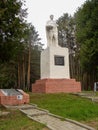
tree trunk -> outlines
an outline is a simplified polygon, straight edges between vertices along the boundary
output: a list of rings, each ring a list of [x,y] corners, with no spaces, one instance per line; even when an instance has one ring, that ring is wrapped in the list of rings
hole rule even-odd
[[[30,65],[31,53],[31,43],[29,41],[29,47],[28,60],[28,66],[27,79],[27,88],[29,91],[30,87]]]
[[[18,60],[18,87],[20,90],[20,64]]]
[[[23,90],[25,90],[25,55],[23,55]]]

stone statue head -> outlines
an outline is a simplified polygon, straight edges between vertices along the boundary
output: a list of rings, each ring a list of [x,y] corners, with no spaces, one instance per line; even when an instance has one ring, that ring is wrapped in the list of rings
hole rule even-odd
[[[53,20],[54,16],[55,15],[50,15],[50,19]]]

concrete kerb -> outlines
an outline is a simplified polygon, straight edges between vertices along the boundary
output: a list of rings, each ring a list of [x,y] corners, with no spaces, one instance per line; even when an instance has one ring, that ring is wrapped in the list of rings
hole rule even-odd
[[[53,114],[49,113],[49,111],[48,110],[37,107],[37,105],[35,104],[29,104],[32,105],[36,106],[36,109],[41,110],[45,112],[48,112],[48,115],[50,115],[60,119],[65,119],[63,117],[57,116]],[[41,123],[41,122],[35,119],[30,115],[29,115],[21,109],[19,109],[21,112],[27,115],[27,117],[37,122]],[[53,129],[50,125],[44,124],[45,126],[51,130],[53,130]]]
[[[29,116],[26,112],[25,113],[23,109],[19,109],[21,112],[27,115],[27,117],[37,122],[41,123],[41,122],[35,119],[30,115]],[[35,106],[36,109],[41,110],[45,112],[47,112],[48,115],[49,111],[48,110],[37,107],[37,105],[35,104],[31,104],[29,105]],[[52,130],[54,129],[50,126],[46,124],[44,124],[48,129]]]
[[[48,110],[39,108],[39,106],[38,108],[36,104],[36,109],[41,110],[45,112],[48,112],[47,114],[51,116],[53,116],[62,120],[64,120],[71,123],[75,124],[83,128],[86,128],[88,130],[95,130],[95,129],[91,127],[76,121],[62,117],[51,113],[50,114]],[[34,117],[32,117],[26,113],[21,109],[19,110],[28,116],[28,117],[35,121],[39,122],[39,123],[41,122],[35,119],[32,118]],[[45,124],[48,128],[52,130],[52,127],[47,125],[48,124]],[[32,105],[34,105],[33,103]]]
[[[50,112],[48,110],[37,107],[38,110],[41,110],[48,113]]]
[[[91,127],[76,121],[62,117],[51,113],[47,113],[52,116],[53,116],[62,120],[64,120],[77,125],[87,129],[90,130],[95,130],[95,129]],[[49,112],[48,110],[43,109],[36,107],[40,110],[48,111]]]
[[[19,109],[22,113],[27,115],[27,116],[29,115],[25,112],[23,111],[25,110]]]
[[[70,119],[64,118],[60,116],[53,114],[49,113],[49,115],[53,116],[62,120],[64,120],[77,125],[81,127],[86,128],[88,130],[95,130],[95,129],[91,127],[81,123]]]
[[[37,122],[41,123],[41,122],[35,119],[29,115],[27,115],[27,117]],[[50,125],[44,124],[45,126],[51,130],[53,130],[53,129]]]
[[[32,106],[32,109],[35,109],[40,110],[44,112],[46,113],[44,113],[40,114],[42,113],[38,114],[34,114],[36,117],[36,115],[40,115],[49,114],[49,111],[44,109],[42,109],[38,107],[33,108]],[[23,111],[27,109],[23,108],[20,108],[19,110],[28,116],[28,114],[26,112]],[[29,113],[29,116],[33,116],[34,115],[30,115]],[[29,108],[28,107],[28,109],[29,109]],[[30,107],[30,109],[31,109],[31,108]]]
[[[2,106],[8,109],[17,109],[16,106],[11,107],[13,106],[3,105]]]
[[[30,105],[37,107],[37,104],[34,104],[30,103]]]
[[[90,93],[91,94],[87,93],[88,94],[84,93],[73,93],[73,95],[76,95],[81,97],[92,101],[93,102],[94,102],[98,103],[98,95],[96,98],[94,94]]]
[[[95,130],[95,129],[91,127],[81,123],[73,120],[69,119],[66,118],[65,120],[69,122],[73,123],[77,125],[87,129],[90,130]]]
[[[13,110],[25,108],[26,105],[29,105],[27,104],[23,105],[12,105],[14,106],[10,105],[1,105],[4,107],[8,109],[12,109]]]
[[[49,110],[44,109],[40,108],[35,104],[29,104],[35,106],[37,106],[35,107],[39,110],[45,111],[43,112],[48,112],[49,114]]]

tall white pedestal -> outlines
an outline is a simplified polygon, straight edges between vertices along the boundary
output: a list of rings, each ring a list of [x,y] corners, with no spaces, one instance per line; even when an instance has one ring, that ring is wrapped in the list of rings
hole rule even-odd
[[[63,48],[59,46],[55,47],[57,46],[49,46],[51,47],[47,47],[43,52],[42,50],[41,57],[41,79],[49,78],[52,79],[52,78],[55,79],[61,79],[63,78],[70,79],[69,66],[69,57],[68,48]]]

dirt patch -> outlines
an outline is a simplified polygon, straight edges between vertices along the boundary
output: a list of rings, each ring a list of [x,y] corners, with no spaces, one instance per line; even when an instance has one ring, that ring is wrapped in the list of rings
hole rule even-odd
[[[50,130],[50,129],[46,127],[41,130]]]
[[[83,123],[96,129],[97,130],[98,130],[98,120],[94,121],[82,122]]]

